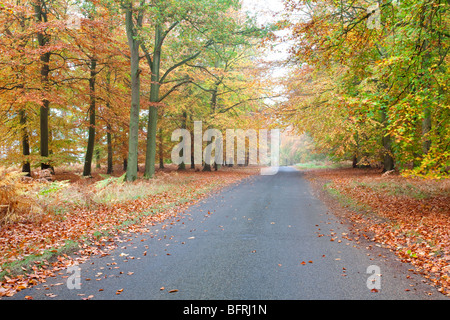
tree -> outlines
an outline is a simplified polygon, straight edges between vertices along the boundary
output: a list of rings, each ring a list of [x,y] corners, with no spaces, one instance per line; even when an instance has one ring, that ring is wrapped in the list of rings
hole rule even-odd
[[[302,10],[309,13],[290,25],[294,42],[292,58],[313,68],[315,75],[322,74],[330,68],[343,71],[334,79],[337,85],[331,90],[341,103],[328,104],[328,111],[338,108],[342,109],[342,117],[335,118],[331,128],[342,127],[343,122],[353,118],[356,112],[368,124],[375,120],[380,124],[365,134],[364,144],[376,137],[381,147],[366,150],[366,156],[383,162],[384,170],[391,170],[395,164],[406,173],[412,162],[416,167],[413,173],[444,174],[449,160],[446,144],[442,144],[441,137],[449,135],[449,131],[433,124],[445,122],[448,97],[441,89],[447,81],[446,66],[448,47],[448,34],[445,30],[448,20],[441,1],[383,1],[374,7],[369,7],[366,1],[340,2],[324,0],[320,1],[285,1],[287,8],[294,13]],[[335,145],[329,145],[332,154],[341,149],[337,140]],[[359,133],[352,142],[359,148],[362,137]],[[315,96],[326,95],[329,93],[320,91]],[[321,117],[307,121],[321,121]],[[345,110],[348,105],[353,108]],[[320,140],[327,141],[325,136]]]
[[[122,5],[124,6],[126,21],[126,30],[129,48],[130,50],[131,72],[131,103],[129,129],[129,144],[126,179],[131,182],[137,178],[138,148],[139,115],[140,107],[140,75],[141,71],[139,67],[139,49],[141,41],[140,38],[139,31],[142,26],[145,9],[145,0],[141,0],[138,7],[135,7],[133,1],[124,1]]]
[[[174,1],[170,2],[160,1],[153,1],[150,7],[155,23],[153,41],[153,52],[150,54],[148,41],[143,41],[141,45],[145,54],[148,63],[152,71],[152,77],[150,93],[149,121],[147,131],[147,140],[146,163],[144,176],[148,178],[154,175],[156,147],[157,117],[157,108],[166,97],[179,87],[190,82],[189,76],[176,80],[169,80],[169,76],[177,69],[194,61],[208,48],[214,44],[228,42],[232,36],[244,32],[229,13],[229,9],[238,9],[238,1],[228,0],[204,0],[202,1]],[[165,45],[171,49],[172,55],[164,67],[164,71],[161,76],[161,63]],[[174,84],[164,95],[160,97],[160,87],[169,83]],[[180,55],[173,54],[179,49]]]

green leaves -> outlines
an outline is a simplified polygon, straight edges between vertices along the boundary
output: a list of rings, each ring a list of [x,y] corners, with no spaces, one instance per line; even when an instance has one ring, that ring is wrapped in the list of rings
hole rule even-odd
[[[309,132],[335,155],[339,151],[344,158],[352,154],[342,154],[344,141],[353,141],[353,150],[358,154],[365,153],[375,161],[383,161],[376,146],[385,148],[389,145],[390,151],[396,159],[397,167],[405,172],[433,176],[438,172],[444,176],[450,160],[445,154],[449,147],[442,141],[450,139],[447,85],[450,79],[447,69],[450,43],[443,30],[448,29],[449,18],[439,1],[404,1],[396,5],[385,4],[380,6],[382,28],[375,31],[368,28],[364,17],[366,2],[356,1],[350,5],[336,1],[299,1],[307,6],[301,8],[309,13],[291,26],[295,43],[292,54],[312,66],[311,77],[335,82],[334,88],[320,89],[315,93],[316,101],[321,101],[320,112],[316,113],[310,108],[301,111],[301,123],[312,122],[302,126],[319,132]],[[339,127],[345,127],[356,136],[352,139],[344,139]],[[379,111],[383,114],[382,126],[370,126],[370,120],[379,121]],[[329,128],[323,128],[318,122],[328,123]],[[406,170],[412,165],[417,168],[411,171]],[[332,136],[339,137],[335,140],[325,139]],[[292,9],[294,14],[301,9]],[[323,132],[329,132],[324,138]],[[389,138],[393,144],[384,139]]]

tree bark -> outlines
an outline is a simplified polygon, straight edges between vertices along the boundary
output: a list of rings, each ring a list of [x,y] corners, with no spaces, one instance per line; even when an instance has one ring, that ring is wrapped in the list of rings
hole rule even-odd
[[[182,129],[186,129],[187,114],[186,111],[183,111],[182,116],[182,122],[181,127]],[[186,166],[185,162],[181,162],[179,165],[178,170],[184,171],[185,169],[186,171]],[[183,156],[184,150],[181,150],[181,154],[179,155]]]
[[[111,126],[109,123],[107,126],[107,174],[112,174],[113,172],[113,156],[112,141]]]
[[[85,159],[83,172],[83,176],[91,176],[92,160],[93,160],[95,143],[96,127],[96,99],[95,92],[96,72],[96,68],[97,62],[95,58],[92,58],[90,64],[89,92],[90,94],[90,104],[88,114],[89,112],[89,120],[88,141]]]
[[[162,128],[159,128],[159,165],[160,169],[164,169],[164,156],[163,139],[163,132]]]
[[[153,55],[153,60],[151,64],[152,69],[151,82],[150,98],[149,117],[147,129],[147,143],[144,178],[152,178],[155,172],[156,143],[157,124],[158,110],[156,105],[159,101],[160,79],[161,46],[162,45],[161,30],[161,26],[157,25],[155,28],[155,43]]]
[[[30,155],[29,137],[28,134],[26,127],[26,121],[27,123],[25,111],[22,108],[19,112],[20,122],[22,129],[22,153],[24,157],[25,158]],[[22,172],[27,174],[25,175],[31,177],[31,166],[28,160],[29,159],[25,159],[22,164]]]
[[[383,126],[382,134],[383,134],[382,140],[383,150],[383,172],[389,171],[394,169],[395,164],[392,152],[392,143],[391,138],[389,135],[385,135],[386,122],[387,118],[387,113],[385,107],[382,107],[381,112],[380,110],[381,118],[381,122]]]
[[[137,179],[138,145],[139,122],[140,100],[140,80],[139,57],[139,50],[140,42],[137,38],[136,30],[133,21],[133,13],[132,2],[126,9],[126,30],[128,42],[130,50],[131,59],[131,107],[130,112],[128,157],[126,175],[126,181],[133,181]],[[140,23],[138,20],[138,28]]]
[[[113,157],[112,136],[112,130],[111,121],[112,120],[108,119],[106,124],[107,128],[107,174],[112,174],[113,172]],[[109,111],[111,108],[110,99],[109,101],[110,93],[110,80],[111,72],[109,69],[106,76],[107,89],[107,93],[108,95],[106,105],[106,106]]]
[[[50,101],[44,97],[41,102],[40,111],[40,144],[41,168],[42,170],[52,168],[48,161],[49,151],[49,113]],[[45,52],[40,55],[41,67],[40,71],[43,94],[49,89],[49,75],[50,71],[49,67],[50,57],[50,52]],[[34,8],[35,18],[38,23],[43,22],[47,22],[47,15],[43,7],[42,0],[37,0],[33,5]],[[44,48],[49,41],[48,37],[42,32],[37,32],[37,38],[39,47]]]

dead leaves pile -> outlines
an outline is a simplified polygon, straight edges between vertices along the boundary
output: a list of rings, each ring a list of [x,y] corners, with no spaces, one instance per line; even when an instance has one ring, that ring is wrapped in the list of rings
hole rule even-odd
[[[329,183],[327,188],[331,187],[339,193],[338,198],[345,199],[341,204],[347,202],[349,218],[358,225],[357,231],[373,235],[370,240],[380,243],[390,248],[398,255],[403,262],[410,263],[442,293],[450,296],[450,189],[448,181],[436,181],[406,178],[399,176],[383,176],[379,170],[342,169],[338,170],[318,170],[307,173],[310,180],[320,184]],[[372,214],[360,213],[361,207],[369,210]],[[360,210],[355,210],[358,206]]]
[[[115,247],[115,237],[122,232],[134,232],[145,231],[147,226],[157,224],[175,216],[192,204],[225,186],[237,182],[254,174],[259,171],[250,170],[224,170],[216,172],[200,172],[170,173],[178,176],[187,182],[160,193],[143,198],[118,203],[99,205],[92,209],[85,207],[72,207],[65,213],[64,218],[50,218],[34,223],[29,221],[8,224],[0,228],[0,272],[6,271],[6,275],[0,281],[0,296],[12,296],[19,291],[45,281],[46,278],[74,264],[84,262],[90,255],[106,255],[108,250]],[[21,267],[23,273],[14,276],[9,273],[12,263],[32,257],[31,265]],[[61,251],[68,242],[79,243],[79,250],[69,255]],[[54,253],[53,259],[46,259],[47,253]]]

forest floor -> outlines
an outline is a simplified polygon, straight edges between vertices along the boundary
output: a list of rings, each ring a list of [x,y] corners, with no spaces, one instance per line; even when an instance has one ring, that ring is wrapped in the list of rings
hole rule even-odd
[[[154,179],[140,179],[132,183],[123,182],[123,172],[117,169],[112,176],[105,175],[103,170],[95,170],[91,178],[83,178],[80,173],[81,167],[57,168],[51,182],[37,179],[24,179],[19,176],[4,174],[0,179],[0,200],[9,199],[9,207],[14,209],[0,215],[2,222],[0,226],[0,296],[12,296],[17,292],[40,282],[71,265],[85,261],[91,255],[107,255],[107,251],[116,246],[115,242],[122,232],[135,232],[146,231],[147,226],[163,222],[163,229],[181,212],[194,203],[230,184],[237,183],[248,177],[259,173],[259,168],[249,167],[222,168],[218,171],[206,172],[190,169],[183,171],[177,171],[175,166],[168,166],[162,170],[157,170]]]
[[[383,175],[381,170],[372,169],[334,168],[332,169],[317,169],[305,170],[306,176],[310,181],[319,197],[332,208],[334,212],[351,223],[356,235],[356,240],[363,237],[374,242],[374,245],[386,247],[395,252],[401,261],[409,263],[414,267],[411,271],[420,273],[425,278],[438,288],[441,293],[450,296],[450,180],[426,180],[419,178],[406,178],[397,174]]]

